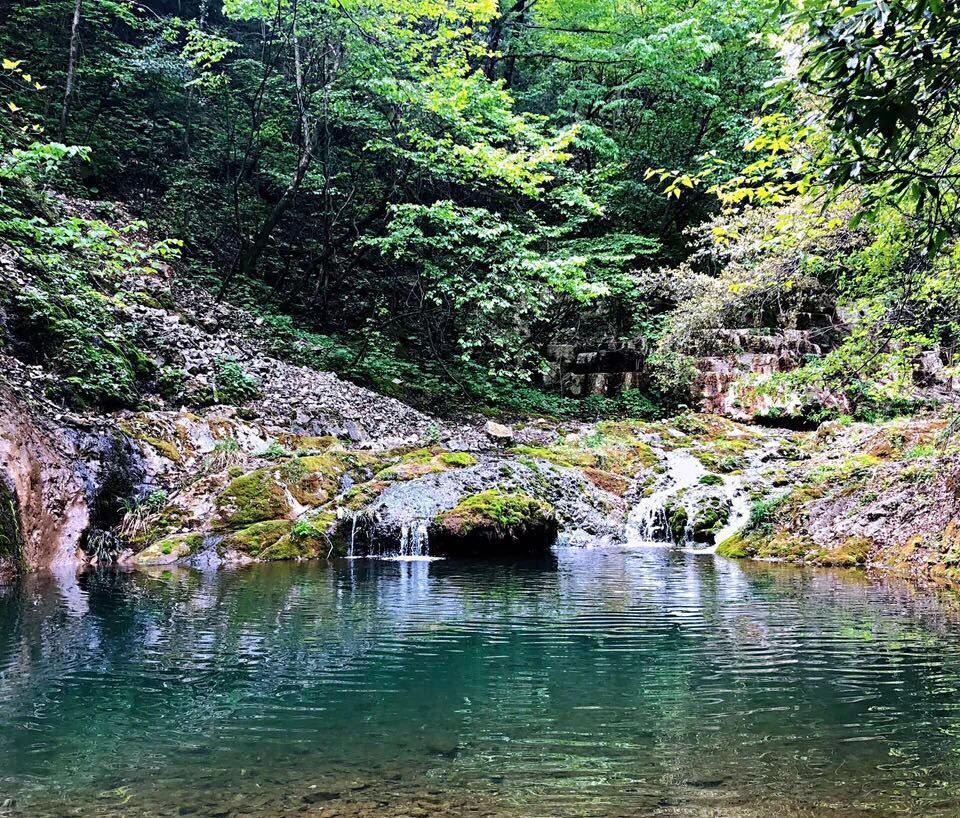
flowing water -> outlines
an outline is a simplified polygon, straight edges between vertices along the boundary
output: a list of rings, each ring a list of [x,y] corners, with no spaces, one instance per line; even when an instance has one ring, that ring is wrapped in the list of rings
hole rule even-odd
[[[735,564],[709,554],[639,548],[565,549],[538,563],[340,561],[335,564],[268,565],[221,572],[90,573],[79,580],[39,575],[0,590],[0,814],[31,816],[434,816],[438,815],[577,816],[957,816],[960,809],[960,619],[953,599],[863,574]]]

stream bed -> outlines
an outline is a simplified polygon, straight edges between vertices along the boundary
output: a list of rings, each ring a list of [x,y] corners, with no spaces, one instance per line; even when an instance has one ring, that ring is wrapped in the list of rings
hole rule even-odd
[[[591,549],[559,548],[546,560],[524,563],[346,560],[331,564],[276,564],[229,571],[94,572],[81,576],[34,575],[0,590],[0,815],[33,816],[445,816],[957,816],[960,809],[960,606],[949,595],[924,592],[905,582],[861,573],[732,563],[712,555],[653,548],[611,547]]]

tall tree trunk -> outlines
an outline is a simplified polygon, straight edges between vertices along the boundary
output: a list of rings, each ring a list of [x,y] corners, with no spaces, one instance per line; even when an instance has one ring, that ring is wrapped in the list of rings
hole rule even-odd
[[[65,133],[68,122],[75,81],[75,76],[79,50],[79,31],[81,20],[82,0],[75,0],[74,11],[72,21],[65,89],[58,132],[58,137],[61,142],[65,139]]]

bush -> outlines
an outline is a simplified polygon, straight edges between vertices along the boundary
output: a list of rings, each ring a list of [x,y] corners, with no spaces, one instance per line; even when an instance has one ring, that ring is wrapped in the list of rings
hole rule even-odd
[[[215,363],[214,397],[217,402],[239,405],[247,403],[260,395],[259,385],[256,379],[245,371],[235,359],[229,358],[218,359]]]

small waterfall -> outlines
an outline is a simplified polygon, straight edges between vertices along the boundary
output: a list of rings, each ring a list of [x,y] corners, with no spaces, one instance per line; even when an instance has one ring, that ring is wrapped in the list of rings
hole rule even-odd
[[[361,513],[359,510],[354,510],[351,515],[351,530],[349,543],[347,553],[347,559],[355,559],[355,543],[358,519]]]
[[[667,516],[667,508],[672,498],[675,506],[677,493],[695,485],[707,471],[697,458],[683,449],[657,452],[665,460],[666,470],[658,479],[651,494],[641,500],[628,515],[627,532],[628,542],[639,543],[676,544]],[[692,538],[689,523],[684,538],[687,542]]]
[[[631,513],[630,520],[632,531],[638,540],[654,542],[672,542],[672,534],[669,527],[665,509],[660,502],[660,498],[652,496],[641,501]]]
[[[400,549],[397,556],[404,558],[418,558],[429,556],[429,544],[428,525],[426,521],[421,520],[403,524],[401,531]]]

